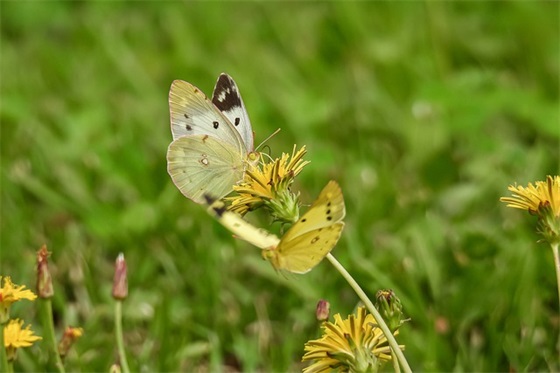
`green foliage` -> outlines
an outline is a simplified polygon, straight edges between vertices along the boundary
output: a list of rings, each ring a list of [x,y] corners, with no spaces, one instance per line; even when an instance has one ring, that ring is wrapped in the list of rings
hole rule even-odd
[[[259,142],[280,126],[283,131],[269,142],[273,157],[306,143],[310,162],[295,184],[309,204],[331,178],[341,183],[347,206],[346,229],[334,253],[372,297],[381,288],[393,288],[410,320],[399,338],[415,371],[489,371],[558,370],[558,313],[552,256],[544,244],[538,244],[533,217],[498,203],[510,183],[544,180],[547,174],[558,174],[560,137],[558,103],[559,9],[558,2],[307,2],[303,3],[201,2],[1,2],[1,238],[1,275],[11,275],[15,283],[34,285],[34,252],[45,242],[53,253],[56,326],[82,326],[85,334],[67,360],[68,371],[106,371],[115,359],[111,289],[114,259],[122,251],[128,263],[130,295],[124,304],[125,339],[133,371],[218,371],[233,368],[251,372],[300,370],[304,342],[320,333],[313,314],[318,298],[329,299],[332,311],[348,315],[358,299],[326,260],[306,276],[277,276],[255,248],[234,239],[200,207],[183,198],[166,173],[165,153],[171,139],[167,95],[172,79],[185,79],[210,94],[218,73],[229,72],[239,85]],[[40,370],[44,359],[35,347],[20,354],[21,370]],[[30,313],[23,317],[41,336],[41,328]],[[268,220],[250,217],[264,227]]]

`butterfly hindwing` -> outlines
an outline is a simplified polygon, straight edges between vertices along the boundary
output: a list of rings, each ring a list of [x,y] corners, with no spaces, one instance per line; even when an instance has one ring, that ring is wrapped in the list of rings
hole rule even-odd
[[[330,253],[338,241],[342,232],[344,226],[344,222],[339,222],[330,226],[311,231],[298,236],[289,241],[282,240],[276,249],[278,253],[277,262],[278,269],[283,269],[295,273],[303,274],[309,271],[313,268],[329,253]]]
[[[221,198],[230,192],[233,186],[243,177],[244,167],[243,156],[236,147],[231,144],[207,135],[181,136],[170,144],[167,154],[168,171],[174,183],[185,196],[197,203],[204,203],[203,193],[210,193],[217,198]]]
[[[254,137],[251,124],[244,104],[238,88],[234,80],[229,75],[222,73],[218,79],[213,92],[212,102],[229,120],[234,126],[239,133],[243,141],[248,152],[254,151]]]
[[[247,150],[239,133],[226,117],[222,113],[198,88],[187,82],[180,80],[174,80],[171,86],[169,94],[169,102],[172,134],[174,141],[182,136],[206,135],[214,137],[230,144],[239,149],[239,153],[246,155]]]
[[[338,184],[334,181],[330,181],[323,189],[319,196],[309,209],[285,234],[276,248],[269,251],[265,257],[270,259],[271,263],[277,270],[281,269],[296,273],[306,273],[318,264],[334,247],[340,237],[344,224],[342,220],[345,215],[345,207],[342,192]]]

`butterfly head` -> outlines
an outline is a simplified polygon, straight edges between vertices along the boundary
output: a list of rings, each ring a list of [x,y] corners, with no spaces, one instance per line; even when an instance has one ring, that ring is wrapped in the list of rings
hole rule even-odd
[[[280,267],[280,258],[276,249],[276,247],[270,247],[272,248],[262,250],[261,252],[263,259],[270,262],[274,268],[274,269],[278,271]]]
[[[252,167],[256,167],[259,163],[260,159],[260,152],[254,151],[253,151],[248,154],[246,159],[248,164]]]

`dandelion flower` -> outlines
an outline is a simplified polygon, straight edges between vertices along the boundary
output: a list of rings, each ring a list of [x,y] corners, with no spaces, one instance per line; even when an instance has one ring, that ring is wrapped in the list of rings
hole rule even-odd
[[[30,330],[31,325],[29,325],[24,329],[22,328],[23,324],[23,320],[16,319],[14,320],[10,320],[8,324],[4,328],[4,345],[6,349],[7,356],[9,361],[14,361],[18,348],[27,347],[31,346],[35,342],[42,339],[42,337],[34,335],[32,330]]]
[[[545,241],[549,243],[553,252],[557,283],[558,298],[560,302],[560,254],[559,250],[560,242],[560,176],[553,176],[548,175],[546,181],[537,181],[534,185],[529,182],[528,187],[516,186],[509,186],[509,190],[514,193],[512,197],[503,197],[499,200],[506,203],[510,207],[526,210],[530,213],[538,216],[537,232],[543,236]]]
[[[378,326],[374,316],[368,313],[364,307],[359,307],[356,313],[343,320],[339,314],[334,315],[334,323],[328,322],[323,323],[324,335],[319,339],[306,342],[304,355],[301,361],[314,361],[311,365],[304,369],[303,373],[328,372],[336,370],[343,372],[375,372],[386,362],[391,360],[391,351],[386,338]]]
[[[244,181],[232,188],[239,195],[227,198],[231,203],[229,210],[242,215],[263,206],[267,207],[275,220],[290,223],[294,223],[299,218],[298,195],[293,194],[289,189],[295,178],[309,162],[302,159],[306,152],[305,145],[298,152],[295,145],[291,154],[283,153],[281,157],[269,162],[265,159],[266,155],[261,153],[261,159],[259,164],[246,170]]]
[[[9,309],[12,303],[24,299],[34,301],[37,297],[31,290],[25,289],[25,285],[17,285],[12,282],[9,276],[4,277],[0,276],[0,284],[3,278],[3,285],[0,289],[0,324],[4,324],[9,318]]]
[[[526,210],[533,215],[537,215],[539,219],[538,232],[543,235],[548,242],[552,244],[560,242],[560,176],[547,176],[547,181],[536,181],[534,186],[531,182],[527,187],[512,185],[507,188],[513,193],[512,197],[503,197],[499,200],[506,203],[508,207]]]

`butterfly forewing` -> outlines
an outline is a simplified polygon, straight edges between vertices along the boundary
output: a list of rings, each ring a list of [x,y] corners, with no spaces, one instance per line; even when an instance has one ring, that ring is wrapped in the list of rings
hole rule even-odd
[[[238,88],[235,82],[229,75],[222,73],[219,77],[213,92],[212,101],[215,106],[225,115],[234,126],[241,136],[248,152],[254,151],[254,136],[247,112]]]
[[[182,136],[172,142],[168,149],[167,155],[168,171],[174,183],[185,196],[197,203],[204,203],[203,193],[208,193],[217,198],[221,198],[231,192],[233,185],[243,178],[244,166],[244,158],[237,148],[231,144],[206,135],[197,135],[193,136]]]
[[[342,220],[345,215],[345,206],[342,192],[338,184],[334,181],[330,181],[323,189],[319,196],[309,209],[288,231],[284,236],[283,239],[289,240],[295,237],[310,231],[329,226]]]
[[[230,144],[239,149],[239,153],[246,155],[247,151],[242,138],[234,126],[229,120],[198,88],[187,82],[179,80],[175,80],[171,86],[169,94],[169,102],[172,134],[174,141],[182,136],[197,135],[208,135],[219,139]]]

